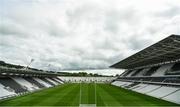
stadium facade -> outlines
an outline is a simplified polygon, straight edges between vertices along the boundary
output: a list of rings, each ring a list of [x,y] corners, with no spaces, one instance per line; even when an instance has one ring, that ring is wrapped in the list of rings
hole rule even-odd
[[[156,43],[125,59],[109,67],[120,69],[125,69],[125,72],[121,74],[118,78],[113,81],[112,84],[120,87],[140,93],[155,97],[161,99],[180,104],[180,36],[178,35],[172,35]]]

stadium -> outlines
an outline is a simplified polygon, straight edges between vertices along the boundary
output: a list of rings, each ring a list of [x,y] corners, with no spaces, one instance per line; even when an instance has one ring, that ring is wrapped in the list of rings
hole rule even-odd
[[[118,77],[92,76],[83,77],[73,76],[68,76],[64,73],[50,72],[41,71],[36,69],[29,68],[25,68],[21,66],[14,66],[1,62],[0,69],[0,105],[3,106],[77,106],[84,107],[107,106],[152,106],[156,107],[161,106],[180,106],[180,76],[179,78],[180,70],[180,65],[179,61],[180,55],[180,35],[172,35],[154,44],[119,62],[111,65],[110,68],[123,69],[127,70]],[[109,72],[113,72],[113,70],[109,70]]]
[[[32,107],[54,107],[52,106],[63,107],[180,107],[180,0],[0,0],[0,107]]]

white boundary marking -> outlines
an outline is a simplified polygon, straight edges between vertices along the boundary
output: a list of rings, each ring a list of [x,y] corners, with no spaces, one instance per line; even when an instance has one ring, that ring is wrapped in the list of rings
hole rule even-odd
[[[95,104],[97,104],[97,96],[96,93],[97,95],[96,90],[96,81],[95,83]]]
[[[80,104],[80,106],[78,107],[96,107],[96,104]]]
[[[80,83],[80,93],[79,102],[79,106],[81,103],[81,81]]]

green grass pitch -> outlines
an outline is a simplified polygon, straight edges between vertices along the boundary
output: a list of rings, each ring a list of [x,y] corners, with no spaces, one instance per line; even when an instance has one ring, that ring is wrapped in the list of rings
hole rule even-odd
[[[29,94],[22,96],[17,97],[6,100],[0,101],[0,106],[78,106],[81,104],[96,104],[96,106],[144,106],[152,106],[156,107],[161,106],[179,106],[175,104],[165,101],[151,97],[141,94],[127,90],[123,89],[119,87],[113,86],[109,84],[105,84],[84,83],[80,84],[67,84],[61,85],[56,87],[43,90]]]

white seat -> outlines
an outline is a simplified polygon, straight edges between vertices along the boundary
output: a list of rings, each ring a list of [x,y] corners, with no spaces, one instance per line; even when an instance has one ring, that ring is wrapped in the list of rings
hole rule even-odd
[[[179,88],[172,87],[168,87],[164,86],[156,90],[149,93],[147,94],[158,98],[160,98],[169,94],[179,89]]]
[[[120,81],[116,81],[112,83],[112,85],[119,86],[120,86],[124,87],[129,85],[133,83],[132,82],[128,82]]]
[[[174,64],[165,64],[167,65],[163,65],[158,69],[157,69],[155,73],[152,74],[152,76],[164,76],[165,72],[171,68]]]
[[[136,91],[142,93],[147,93],[152,91],[161,87],[162,86],[156,85],[149,85],[144,88],[143,88]]]
[[[53,86],[49,84],[42,80],[38,78],[32,78],[35,80],[46,87],[51,87]]]
[[[131,89],[134,91],[137,91],[144,88],[148,86],[148,84],[139,84]]]
[[[31,91],[39,89],[38,86],[36,86],[31,83],[20,77],[12,77],[13,81],[14,80],[22,86],[28,87],[26,88],[30,91]]]
[[[55,85],[58,85],[58,83],[49,78],[44,78],[46,79]]]
[[[56,78],[52,78],[61,83],[63,83],[63,82]]]
[[[0,84],[0,97],[8,96],[11,95],[15,95],[16,93],[15,92],[6,90],[2,84]]]
[[[163,99],[174,102],[180,104],[180,90],[176,92],[165,97]]]

